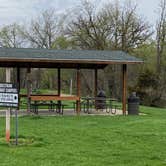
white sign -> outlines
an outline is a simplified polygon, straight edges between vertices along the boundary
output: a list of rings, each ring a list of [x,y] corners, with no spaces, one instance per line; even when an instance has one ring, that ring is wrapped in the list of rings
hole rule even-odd
[[[0,103],[0,107],[18,107],[18,104],[14,103]]]
[[[0,88],[0,93],[17,93],[17,89],[15,88]]]
[[[0,103],[18,103],[18,94],[10,93],[0,93]]]
[[[16,88],[12,88],[14,87],[13,84],[7,83],[0,83],[0,106],[9,107],[18,107],[18,101],[19,103],[18,97],[19,99],[18,94],[18,90]]]
[[[13,88],[13,84],[9,83],[0,83],[0,88]]]

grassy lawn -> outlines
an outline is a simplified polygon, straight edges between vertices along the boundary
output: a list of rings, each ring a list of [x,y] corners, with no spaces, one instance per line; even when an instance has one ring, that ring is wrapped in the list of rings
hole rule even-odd
[[[33,143],[30,145],[14,147],[16,146],[10,146],[3,142],[2,138],[4,137],[5,127],[5,119],[0,117],[0,166],[37,166],[35,165],[42,166],[110,166],[115,165],[122,166],[126,165],[147,166],[159,166],[166,165],[166,109],[158,109],[146,107],[141,107],[141,112],[145,113],[148,115],[136,116],[116,116],[112,117],[104,116],[68,117],[19,117],[19,137],[24,138],[31,139]],[[14,136],[14,129],[12,126],[12,136]],[[14,118],[11,121],[14,126]]]

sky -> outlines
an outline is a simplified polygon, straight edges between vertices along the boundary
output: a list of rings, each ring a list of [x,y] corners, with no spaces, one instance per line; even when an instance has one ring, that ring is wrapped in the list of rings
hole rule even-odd
[[[39,14],[40,12],[50,8],[55,8],[57,12],[62,13],[69,8],[76,7],[74,6],[79,5],[80,1],[81,0],[0,0],[0,27],[11,24],[15,22],[20,23],[24,23]],[[138,12],[139,14],[144,16],[151,24],[155,24],[155,22],[157,15],[156,11],[158,6],[159,0],[130,0],[136,2],[138,5]],[[100,5],[107,2],[112,0],[97,0],[97,3]],[[120,0],[121,3],[125,0]],[[95,1],[93,0],[88,0],[91,1]]]

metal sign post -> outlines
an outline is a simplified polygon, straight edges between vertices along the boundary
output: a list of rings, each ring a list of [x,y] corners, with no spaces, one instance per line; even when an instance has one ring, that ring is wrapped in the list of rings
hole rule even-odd
[[[15,133],[16,141],[16,145],[18,145],[18,119],[17,108],[15,111]]]

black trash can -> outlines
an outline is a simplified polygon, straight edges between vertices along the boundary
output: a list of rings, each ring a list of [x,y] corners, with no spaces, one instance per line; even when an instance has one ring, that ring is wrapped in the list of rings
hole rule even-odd
[[[100,91],[99,92],[97,96],[97,98],[95,102],[96,109],[106,109],[106,96],[104,91],[102,90]]]
[[[131,115],[138,115],[139,113],[139,104],[140,100],[139,97],[136,96],[136,92],[133,92],[128,99],[128,114]]]

